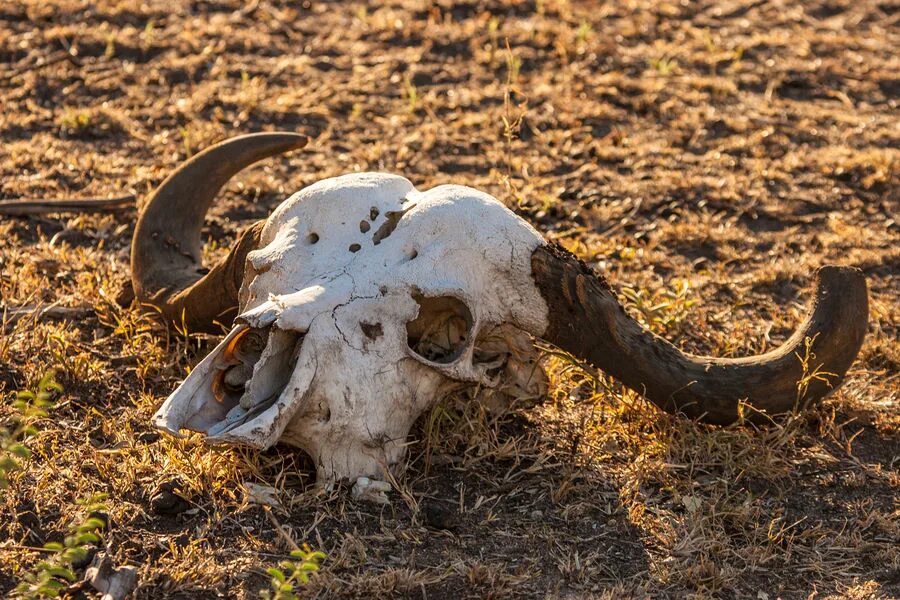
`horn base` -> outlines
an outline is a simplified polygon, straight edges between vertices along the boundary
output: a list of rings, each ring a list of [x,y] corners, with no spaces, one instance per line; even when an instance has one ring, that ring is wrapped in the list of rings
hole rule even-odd
[[[305,146],[308,140],[305,136],[292,133],[257,133],[232,138],[204,150],[185,162],[162,183],[145,206],[135,227],[131,256],[132,279],[136,298],[142,305],[155,307],[167,322],[195,331],[215,332],[220,330],[219,321],[227,327],[236,314],[245,258],[258,242],[261,225],[257,224],[242,236],[224,261],[206,273],[201,260],[202,247],[201,232],[205,216],[221,187],[240,170],[260,160]]]

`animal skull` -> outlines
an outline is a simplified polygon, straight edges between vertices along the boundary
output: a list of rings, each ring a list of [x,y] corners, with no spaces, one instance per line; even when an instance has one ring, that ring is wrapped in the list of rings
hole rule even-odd
[[[781,413],[826,395],[844,374],[859,350],[866,327],[867,297],[864,279],[854,269],[827,267],[820,271],[816,305],[807,322],[781,348],[756,358],[718,359],[690,356],[643,329],[624,312],[606,282],[566,252],[547,244],[538,232],[493,197],[465,186],[446,185],[418,192],[405,177],[367,172],[324,180],[293,195],[239,241],[225,261],[206,274],[199,272],[199,229],[218,188],[245,165],[305,143],[293,134],[258,134],[229,140],[198,155],[165,181],[146,208],[136,229],[132,257],[135,290],[142,301],[157,306],[165,317],[205,330],[239,310],[230,333],[191,373],[155,414],[155,425],[177,436],[182,429],[204,432],[210,442],[266,448],[279,441],[302,448],[314,458],[320,480],[381,475],[401,460],[410,427],[421,413],[452,391],[471,384],[493,388],[504,382],[513,395],[543,395],[545,383],[530,336],[541,337],[603,369],[665,409],[722,424],[736,419],[742,398],[766,413]],[[804,367],[796,353],[807,341],[831,379],[806,381],[805,395],[797,395]]]
[[[354,174],[318,182],[291,197],[275,211],[262,230],[259,249],[248,254],[246,283],[236,327],[159,410],[156,424],[175,434],[183,427],[206,432],[209,440],[267,448],[279,440],[300,447],[312,456],[322,477],[378,475],[401,458],[409,429],[418,416],[436,401],[464,383],[496,387],[505,368],[520,386],[539,392],[543,378],[526,332],[545,328],[547,306],[530,279],[530,253],[543,242],[539,234],[491,196],[461,186],[443,186],[421,193],[403,177],[380,174]]]

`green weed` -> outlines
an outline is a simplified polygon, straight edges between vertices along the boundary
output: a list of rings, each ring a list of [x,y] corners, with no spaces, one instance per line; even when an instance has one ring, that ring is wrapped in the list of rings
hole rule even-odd
[[[83,507],[84,518],[71,526],[63,542],[53,542],[45,544],[43,548],[50,553],[49,557],[36,565],[33,570],[25,575],[22,582],[13,590],[13,597],[29,600],[43,598],[57,598],[72,583],[78,580],[72,566],[86,559],[91,546],[98,544],[101,540],[100,532],[107,526],[105,521],[96,514],[107,509],[103,503],[106,494],[95,494],[77,502]]]
[[[320,569],[320,563],[326,558],[325,554],[319,551],[312,551],[306,544],[303,549],[296,550],[291,552],[292,559],[282,561],[279,566],[268,569],[271,579],[271,590],[263,590],[260,596],[266,600],[295,600],[299,598],[297,594],[297,586],[308,584],[310,575]]]
[[[53,396],[63,388],[55,379],[55,371],[51,369],[47,371],[38,383],[35,391],[19,391],[12,405],[16,413],[10,428],[4,427],[0,428],[0,489],[6,489],[9,484],[9,473],[22,469],[22,462],[30,458],[31,452],[27,445],[27,439],[37,433],[35,423],[48,415],[47,411],[54,403]]]

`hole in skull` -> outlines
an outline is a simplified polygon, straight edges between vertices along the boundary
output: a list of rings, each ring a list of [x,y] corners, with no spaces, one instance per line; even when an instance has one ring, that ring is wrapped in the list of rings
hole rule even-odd
[[[413,298],[419,305],[419,312],[415,319],[407,323],[408,347],[427,361],[444,364],[451,363],[460,357],[464,349],[474,321],[470,311],[464,302],[453,296],[427,297],[414,292]]]
[[[314,233],[310,233],[307,237],[307,242],[312,245],[312,244],[316,244],[319,240],[320,239],[318,234]]]
[[[410,206],[400,211],[389,211],[385,214],[386,220],[373,235],[373,241],[374,245],[378,245],[384,239],[390,236],[405,213],[415,207],[415,205],[410,205]]]
[[[349,245],[349,251],[354,253],[359,251],[361,248],[360,244],[356,243]]]
[[[360,232],[362,233],[366,233],[370,230],[371,226],[367,220],[362,220],[359,225]]]
[[[407,252],[407,259],[411,261],[412,260],[416,258],[417,258],[418,254],[417,250],[413,249],[412,249]]]
[[[319,422],[324,423],[328,423],[331,419],[331,413],[330,406],[326,405],[323,408],[320,403],[320,413],[318,418]]]
[[[369,218],[371,221],[375,221],[378,217],[380,213],[378,208],[376,207],[371,207],[370,209]]]
[[[375,341],[383,335],[383,326],[379,323],[371,323],[361,322],[360,327],[365,336],[369,339]]]

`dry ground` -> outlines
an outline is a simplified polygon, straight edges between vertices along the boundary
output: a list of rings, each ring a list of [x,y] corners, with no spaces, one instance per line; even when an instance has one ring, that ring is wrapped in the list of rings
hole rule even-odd
[[[553,392],[541,405],[497,418],[461,402],[438,408],[414,430],[409,463],[388,508],[353,503],[346,490],[316,491],[303,455],[283,447],[257,455],[206,449],[194,439],[179,443],[151,431],[149,416],[213,341],[167,330],[115,299],[128,280],[128,248],[136,213],[0,218],[0,304],[6,308],[54,304],[85,309],[77,319],[6,318],[0,337],[0,419],[8,419],[14,391],[30,387],[48,367],[57,367],[65,392],[31,444],[36,454],[0,499],[0,594],[7,592],[40,555],[31,549],[58,538],[78,513],[75,500],[90,492],[107,492],[111,524],[105,538],[116,559],[139,567],[138,598],[255,598],[291,539],[325,551],[330,556],[308,594],[315,597],[604,597],[883,598],[900,596],[900,416],[899,279],[900,11],[891,0],[563,2],[555,0],[355,3],[275,0],[6,0],[0,7],[0,199],[136,194],[140,201],[185,157],[227,135],[280,128],[310,134],[310,147],[241,175],[229,188],[208,224],[208,253],[217,255],[243,225],[266,214],[290,192],[323,177],[361,169],[401,172],[421,187],[454,181],[486,189],[632,292],[634,312],[687,350],[738,356],[772,347],[801,319],[814,267],[829,262],[856,265],[867,274],[871,292],[870,334],[844,388],[807,416],[765,430],[709,428],[663,414],[614,385],[552,357]],[[243,481],[277,486],[284,509],[267,512],[244,502]],[[152,500],[166,485],[185,500],[167,508]]]

